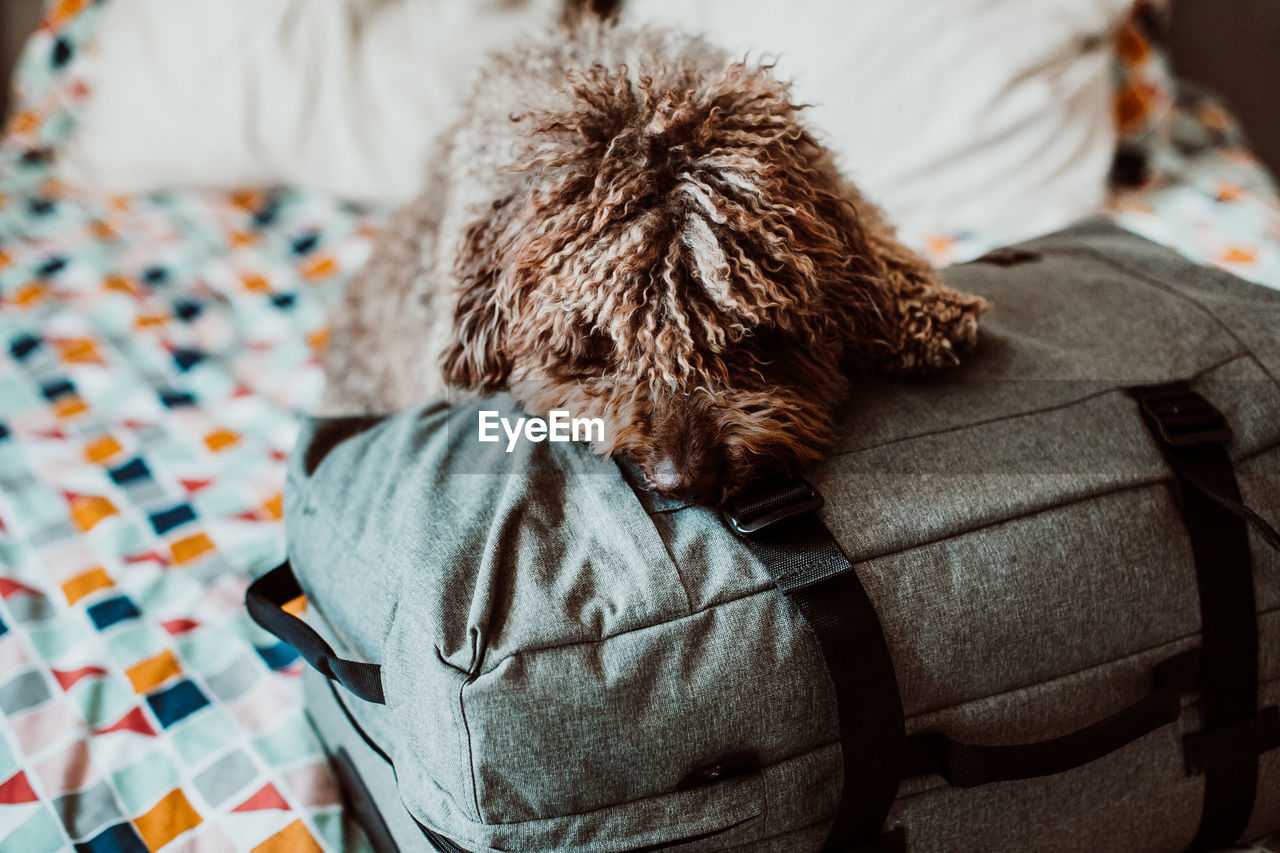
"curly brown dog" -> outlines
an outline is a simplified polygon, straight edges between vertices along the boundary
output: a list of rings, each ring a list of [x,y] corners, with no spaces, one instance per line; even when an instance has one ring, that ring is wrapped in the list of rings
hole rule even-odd
[[[829,155],[801,122],[800,109],[766,66],[732,60],[700,38],[625,26],[587,13],[544,43],[494,58],[468,103],[466,116],[441,143],[426,191],[391,223],[362,276],[349,287],[335,316],[325,362],[328,412],[363,413],[409,408],[445,394],[447,385],[484,393],[509,389],[527,412],[545,417],[554,408],[606,421],[599,453],[626,453],[658,492],[713,503],[757,476],[796,469],[820,457],[833,437],[833,413],[850,398],[850,375],[870,371],[910,374],[953,365],[974,344],[984,300],[949,289],[922,258],[898,242],[878,210],[839,174]]]

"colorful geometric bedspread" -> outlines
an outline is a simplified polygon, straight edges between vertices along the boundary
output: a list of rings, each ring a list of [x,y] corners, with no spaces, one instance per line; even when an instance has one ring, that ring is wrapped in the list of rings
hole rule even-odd
[[[321,381],[316,355],[324,341],[323,308],[367,257],[381,216],[318,197],[286,191],[174,192],[139,198],[90,198],[58,185],[50,176],[47,153],[64,137],[87,90],[78,73],[78,50],[91,29],[96,5],[63,0],[30,44],[18,76],[19,108],[0,147],[0,849],[10,851],[360,850],[368,844],[345,815],[323,753],[301,710],[297,653],[252,625],[241,605],[246,582],[281,560],[283,464],[295,437],[297,415],[316,402]],[[1239,273],[1280,287],[1280,211],[1268,179],[1233,138],[1229,117],[1213,115],[1202,147],[1171,150],[1151,188],[1118,197],[1115,216],[1127,225]],[[988,249],[976,235],[952,235],[933,245],[939,261],[969,256]],[[1177,119],[1203,131],[1207,115],[1179,110]]]

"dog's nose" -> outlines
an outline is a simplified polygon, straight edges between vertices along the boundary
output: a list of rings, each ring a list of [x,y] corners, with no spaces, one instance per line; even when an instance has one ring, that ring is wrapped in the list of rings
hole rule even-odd
[[[717,475],[710,469],[698,467],[682,467],[669,457],[665,457],[655,465],[649,477],[655,490],[668,497],[687,500],[698,500],[708,497],[717,485]]]

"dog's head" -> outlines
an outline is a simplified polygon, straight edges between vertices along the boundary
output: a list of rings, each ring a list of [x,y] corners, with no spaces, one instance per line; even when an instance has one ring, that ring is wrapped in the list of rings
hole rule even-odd
[[[819,457],[833,436],[833,412],[849,391],[841,365],[853,342],[883,336],[863,230],[827,154],[801,125],[787,88],[762,67],[724,62],[710,72],[691,62],[628,69],[595,67],[571,75],[557,108],[513,117],[521,129],[525,156],[512,166],[525,177],[519,191],[494,203],[467,231],[456,269],[462,284],[453,335],[443,360],[450,384],[481,390],[511,389],[533,414],[565,408],[578,417],[603,417],[607,431],[600,451],[626,453],[658,492],[713,503],[759,475],[792,470]]]

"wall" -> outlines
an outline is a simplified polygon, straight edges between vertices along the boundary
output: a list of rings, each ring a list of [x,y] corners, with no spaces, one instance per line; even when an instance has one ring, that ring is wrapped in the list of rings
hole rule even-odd
[[[36,28],[40,20],[42,5],[41,0],[0,0],[0,81],[4,82],[0,90],[0,115],[7,114],[9,91],[8,82],[12,66],[27,35]]]
[[[1180,76],[1203,84],[1224,96],[1229,106],[1241,118],[1255,151],[1270,167],[1273,174],[1280,175],[1280,0],[1175,0],[1170,43],[1176,70]]]

